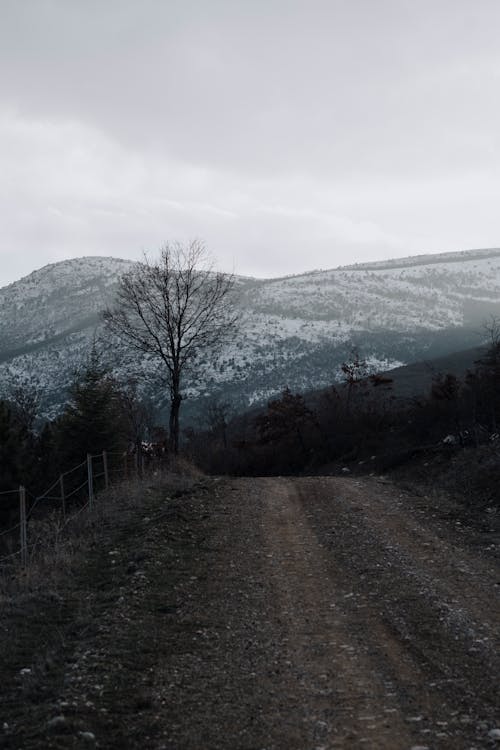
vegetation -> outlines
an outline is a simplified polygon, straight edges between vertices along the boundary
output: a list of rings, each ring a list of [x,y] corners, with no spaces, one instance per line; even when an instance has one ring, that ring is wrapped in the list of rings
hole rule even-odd
[[[222,397],[207,404],[205,426],[184,433],[183,451],[208,472],[248,475],[391,471],[410,476],[416,469],[435,483],[443,482],[478,506],[500,505],[497,477],[500,467],[500,328],[494,320],[488,327],[488,344],[473,366],[462,379],[449,372],[436,373],[427,394],[418,398],[395,398],[391,377],[378,374],[367,375],[366,363],[355,349],[343,364],[344,383],[305,396],[286,388],[264,408],[231,418],[235,408]],[[164,428],[155,426],[151,408],[140,401],[137,382],[118,384],[108,372],[94,346],[82,371],[76,374],[63,415],[35,430],[38,395],[31,384],[16,384],[8,401],[0,401],[0,492],[25,484],[34,493],[41,492],[63,472],[84,460],[87,453],[115,452],[123,454],[149,439],[165,446],[168,435]],[[178,410],[175,423],[170,422],[170,439],[174,448],[178,448]],[[2,504],[0,525],[9,519],[9,502]],[[196,363],[196,348],[181,361],[186,365]],[[216,329],[202,341],[216,343]]]
[[[344,381],[342,385],[304,396],[285,388],[280,397],[271,399],[266,409],[232,420],[225,428],[225,446],[208,433],[190,434],[190,450],[205,469],[217,473],[260,475],[289,473],[396,472],[401,475],[419,473],[437,485],[441,481],[477,507],[500,505],[500,496],[497,479],[500,468],[499,437],[500,415],[500,336],[493,334],[483,354],[462,380],[452,373],[436,373],[428,393],[420,398],[395,398],[391,378],[377,374],[367,376],[364,362],[355,350],[343,365]],[[459,479],[450,481],[455,474]]]
[[[195,372],[201,356],[209,352],[213,354],[229,334],[236,321],[236,317],[231,307],[230,295],[233,285],[233,276],[216,272],[204,246],[198,240],[185,245],[178,243],[165,245],[161,250],[159,260],[154,263],[148,259],[121,278],[114,306],[105,311],[104,318],[110,331],[119,336],[123,341],[142,352],[152,354],[163,367],[170,398],[170,438],[172,451],[177,454],[179,446],[179,413],[183,397],[181,389],[186,372]]]
[[[128,436],[126,416],[122,407],[122,398],[118,385],[112,378],[102,364],[101,359],[95,348],[92,349],[87,363],[76,378],[70,389],[70,400],[63,414],[57,421],[55,428],[58,458],[62,466],[71,466],[80,462],[88,453],[95,454],[100,453],[104,450],[111,451],[126,450],[128,441]]]
[[[24,448],[24,436],[19,424],[15,418],[11,406],[5,402],[0,402],[0,466],[3,468],[0,476],[0,491],[7,491],[15,487],[20,480],[20,465]]]
[[[0,492],[15,491],[21,483],[34,495],[42,492],[62,473],[85,461],[87,454],[99,454],[104,451],[117,455],[124,454],[155,433],[148,405],[140,402],[134,384],[129,383],[121,386],[113,379],[103,363],[94,346],[84,366],[76,373],[68,394],[68,400],[65,410],[58,418],[35,429],[37,396],[28,387],[23,393],[17,386],[10,401],[0,401]],[[4,497],[0,509],[0,527],[7,524],[18,504],[18,498],[14,495]],[[66,491],[74,489],[68,477]]]

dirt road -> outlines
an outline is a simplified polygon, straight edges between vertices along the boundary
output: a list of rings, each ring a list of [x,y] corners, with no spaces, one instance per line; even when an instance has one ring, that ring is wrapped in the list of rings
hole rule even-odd
[[[478,539],[459,522],[431,513],[427,503],[375,479],[320,478],[204,480],[190,493],[175,500],[156,495],[144,515],[99,549],[75,583],[79,604],[65,609],[59,627],[65,644],[56,652],[47,634],[47,650],[52,656],[52,668],[34,676],[28,692],[19,671],[30,659],[12,649],[3,670],[8,697],[0,706],[5,724],[0,748],[77,747],[219,750],[325,750],[329,748],[431,749],[500,747],[499,652],[500,638],[499,577],[494,545]],[[75,620],[82,617],[82,600],[85,604],[85,627],[75,630]]]

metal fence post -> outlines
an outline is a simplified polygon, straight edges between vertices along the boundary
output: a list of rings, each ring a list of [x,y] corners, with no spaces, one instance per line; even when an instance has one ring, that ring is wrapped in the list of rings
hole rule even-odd
[[[20,512],[20,533],[21,555],[21,563],[23,567],[27,566],[28,559],[27,540],[27,529],[26,524],[27,520],[26,515],[26,492],[25,487],[21,485],[19,488]]]
[[[87,454],[87,462],[88,484],[88,494],[89,510],[92,510],[94,498],[93,483],[92,458],[91,454]]]
[[[102,455],[103,459],[104,476],[105,484],[105,489],[107,490],[109,486],[109,474],[108,469],[107,452],[103,451]]]

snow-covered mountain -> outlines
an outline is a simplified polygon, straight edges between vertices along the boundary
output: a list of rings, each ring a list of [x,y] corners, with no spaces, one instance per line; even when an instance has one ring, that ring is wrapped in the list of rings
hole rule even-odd
[[[186,385],[186,410],[193,418],[208,398],[221,397],[240,408],[264,400],[286,385],[299,390],[321,387],[338,379],[341,365],[355,346],[375,369],[383,369],[478,344],[482,322],[492,315],[500,315],[500,248],[408,258],[312,272],[296,276],[265,280],[237,277],[239,303],[243,321],[234,341],[216,362],[206,361],[200,378]],[[95,339],[120,380],[134,375],[159,406],[164,400],[157,362],[125,351],[104,335],[99,313],[112,298],[119,276],[133,266],[131,261],[102,257],[85,257],[49,265],[0,290],[0,395],[7,395],[15,380],[38,382],[44,395],[43,406],[46,416],[54,416],[63,406],[74,371],[80,366]]]

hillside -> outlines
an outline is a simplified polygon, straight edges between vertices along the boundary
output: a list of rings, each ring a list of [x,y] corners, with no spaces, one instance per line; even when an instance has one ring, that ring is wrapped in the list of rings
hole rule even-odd
[[[475,363],[485,355],[485,347],[474,347],[431,359],[427,359],[396,368],[387,373],[392,380],[392,393],[398,398],[406,399],[425,395],[429,393],[433,379],[436,375],[450,373],[463,380],[467,372],[474,370]]]
[[[317,389],[338,379],[341,364],[355,345],[374,369],[387,369],[478,345],[480,324],[490,315],[500,313],[500,248],[402,259],[307,273],[297,276],[262,280],[238,277],[238,301],[242,314],[242,326],[236,339],[217,364],[206,360],[200,379],[187,385],[185,414],[194,416],[208,399],[222,395],[238,409],[263,401],[286,385],[298,390]],[[112,297],[119,276],[133,266],[132,262],[115,258],[87,257],[51,264],[0,290],[0,393],[5,396],[15,375],[38,382],[44,395],[43,410],[50,417],[58,412],[65,400],[67,387],[95,337],[118,378],[136,376],[160,409],[165,401],[156,363],[126,351],[117,343],[103,337],[99,313]]]

